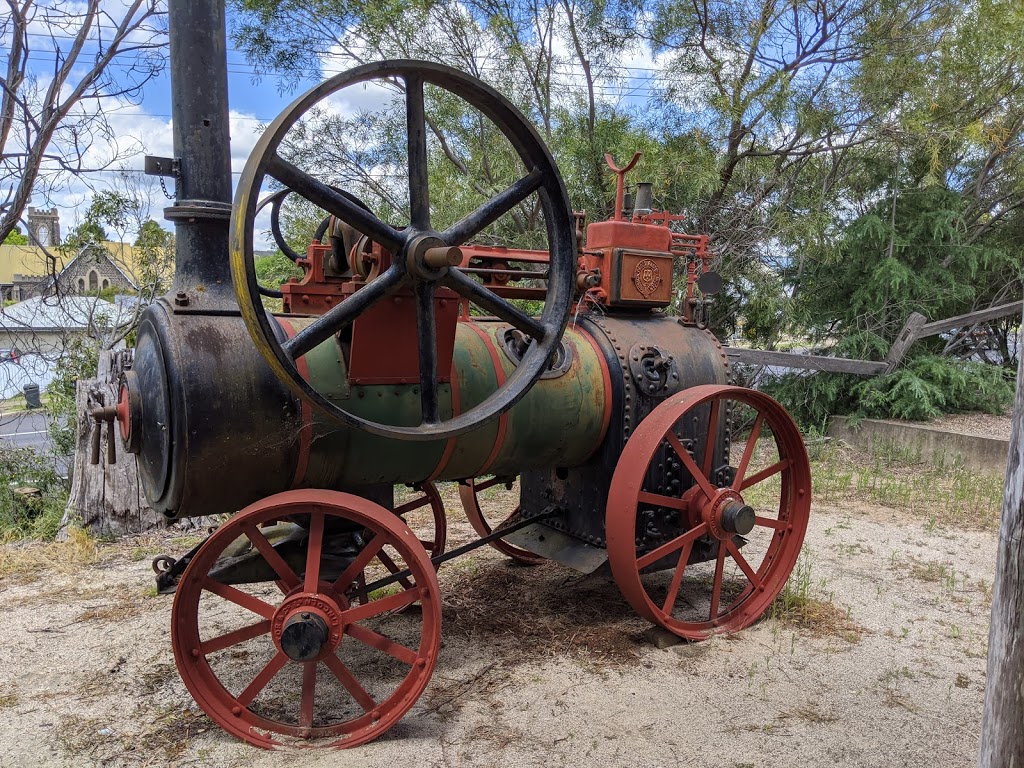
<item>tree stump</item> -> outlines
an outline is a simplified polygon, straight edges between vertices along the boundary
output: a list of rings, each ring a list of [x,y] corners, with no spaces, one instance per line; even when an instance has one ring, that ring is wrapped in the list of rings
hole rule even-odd
[[[79,380],[76,389],[76,446],[74,454],[71,490],[58,537],[66,537],[66,529],[71,525],[79,526],[95,536],[114,537],[167,527],[166,517],[148,507],[141,483],[136,457],[126,452],[119,438],[114,439],[116,464],[106,464],[106,428],[101,435],[100,464],[90,465],[90,436],[95,426],[88,414],[93,408],[116,404],[118,393],[118,381],[121,371],[130,364],[130,352],[109,353],[105,351],[100,353],[97,379]]]

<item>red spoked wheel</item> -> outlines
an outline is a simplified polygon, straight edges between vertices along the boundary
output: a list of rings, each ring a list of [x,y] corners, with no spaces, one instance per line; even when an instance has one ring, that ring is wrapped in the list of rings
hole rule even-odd
[[[698,641],[713,634],[739,631],[758,619],[781,591],[798,558],[808,521],[810,506],[810,468],[800,430],[782,406],[767,395],[741,387],[706,385],[691,388],[667,399],[643,420],[628,442],[613,474],[606,517],[609,562],[613,577],[628,602],[642,616],[684,638]]]
[[[401,502],[395,506],[394,513],[400,517],[418,534],[420,543],[424,546],[430,559],[445,553],[447,530],[446,510],[443,502],[433,482],[425,481],[412,487],[411,493],[400,491],[399,498]],[[425,514],[417,511],[429,505],[430,521],[426,518]],[[429,527],[433,535],[426,536],[419,533]],[[440,566],[435,565],[435,570]]]
[[[219,528],[200,549],[184,573],[176,593],[172,613],[172,643],[177,667],[184,683],[201,708],[229,733],[265,749],[283,745],[351,747],[378,737],[402,717],[421,695],[435,667],[440,641],[440,598],[436,575],[420,542],[408,527],[390,511],[355,495],[323,490],[296,490],[277,494],[247,507]],[[309,531],[303,554],[279,553],[259,529],[264,521],[293,519]],[[390,565],[409,570],[407,579],[374,589],[373,582],[389,576]],[[365,604],[356,605],[350,598],[363,572],[371,585]],[[422,610],[402,612],[403,608],[418,602]],[[268,568],[276,581],[264,580]]]
[[[517,481],[513,478],[494,476],[488,478],[467,479],[459,482],[459,493],[467,518],[478,535],[484,537],[491,534],[494,529],[488,521],[481,506],[479,496],[488,489],[503,484],[510,492]],[[492,547],[520,564],[535,565],[543,562],[546,558],[515,546],[501,539],[490,542]],[[519,507],[517,507],[495,527],[499,528],[519,513]]]

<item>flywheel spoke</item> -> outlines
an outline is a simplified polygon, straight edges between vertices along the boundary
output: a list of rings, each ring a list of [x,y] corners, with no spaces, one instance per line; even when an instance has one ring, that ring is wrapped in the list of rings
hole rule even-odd
[[[403,276],[399,270],[392,266],[384,273],[322,315],[309,325],[301,329],[291,338],[282,343],[282,348],[294,360],[304,355],[348,326],[361,314],[389,295],[401,283]]]
[[[542,340],[546,334],[544,326],[537,320],[529,316],[484,286],[453,267],[444,278],[445,284],[467,299],[537,340]]]
[[[275,153],[267,162],[266,172],[271,176],[306,199],[339,218],[393,253],[400,251],[405,237],[398,231],[329,186],[319,181]]]
[[[528,174],[488,201],[464,218],[441,233],[441,238],[448,244],[454,246],[462,245],[522,202],[540,187],[543,181],[543,174],[539,169],[534,169]]]
[[[407,124],[408,170],[411,226],[417,230],[426,230],[430,228],[430,212],[429,197],[427,144],[424,97],[424,79],[417,75],[411,75],[406,78],[406,102]]]
[[[422,423],[435,424],[439,422],[438,384],[437,333],[434,304],[435,282],[420,282],[415,285],[417,312],[417,335]]]

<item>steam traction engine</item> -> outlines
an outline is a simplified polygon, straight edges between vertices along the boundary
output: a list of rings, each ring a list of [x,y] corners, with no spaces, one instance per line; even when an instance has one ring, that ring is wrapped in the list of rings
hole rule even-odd
[[[172,518],[235,512],[204,543],[178,561],[164,561],[161,584],[175,589],[171,639],[179,672],[198,704],[227,731],[258,746],[304,743],[352,746],[379,736],[406,713],[427,685],[440,648],[441,600],[435,568],[452,556],[488,543],[522,563],[550,559],[584,572],[607,572],[636,612],[686,639],[744,628],[760,616],[783,587],[800,549],[809,514],[810,476],[801,436],[783,408],[763,394],[728,385],[728,365],[720,344],[701,324],[695,282],[710,290],[704,238],[675,234],[668,214],[647,211],[643,186],[630,214],[623,214],[624,171],[620,171],[615,216],[578,232],[557,167],[533,128],[501,95],[469,76],[437,64],[396,60],[363,66],[333,78],[301,97],[268,128],[248,161],[230,206],[222,9],[197,19],[197,4],[171,3],[178,201],[166,213],[177,225],[177,277],[171,292],[146,310],[132,367],[123,377],[116,417],[125,448],[137,455],[149,503]],[[317,103],[344,88],[372,81],[399,83],[406,103],[410,219],[402,229],[378,218],[345,190],[330,187],[288,162],[277,152],[290,128]],[[523,164],[519,180],[465,217],[439,231],[431,226],[424,88],[461,97],[501,131]],[[331,214],[306,254],[294,254],[306,275],[281,287],[282,312],[266,312],[252,259],[259,190],[271,178],[283,187],[270,201],[274,228],[283,195],[295,192]],[[542,210],[548,249],[520,251],[472,244],[475,235],[531,197]],[[479,540],[444,554],[445,514],[432,483],[454,479]],[[518,481],[520,502],[499,525],[486,519],[479,501],[487,486]],[[667,316],[677,269],[689,275],[682,318]],[[416,507],[432,508],[435,528],[416,536],[402,518]],[[538,317],[521,309],[522,298],[544,303]],[[211,87],[187,90],[199,71]],[[396,501],[395,488],[417,488]]]

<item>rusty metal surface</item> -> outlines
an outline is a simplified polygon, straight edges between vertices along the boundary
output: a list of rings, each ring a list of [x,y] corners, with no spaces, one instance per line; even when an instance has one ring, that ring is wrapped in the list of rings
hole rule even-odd
[[[605,546],[604,515],[612,475],[624,447],[639,424],[665,399],[689,387],[704,384],[725,384],[728,379],[728,362],[723,349],[711,333],[692,326],[682,326],[673,319],[652,314],[638,315],[607,315],[589,314],[578,319],[579,328],[591,335],[603,350],[609,367],[613,398],[610,409],[610,424],[601,448],[581,466],[555,467],[523,472],[521,501],[525,515],[553,502],[566,510],[565,515],[543,524],[575,538],[583,544],[599,547]],[[632,357],[641,347],[672,358],[664,384],[653,391],[641,367],[639,383],[631,369]],[[659,483],[688,482],[669,462],[659,468],[656,463],[652,471],[659,475],[652,480]],[[706,429],[706,417],[688,426],[694,437]],[[724,441],[715,446],[720,459],[726,449]]]

